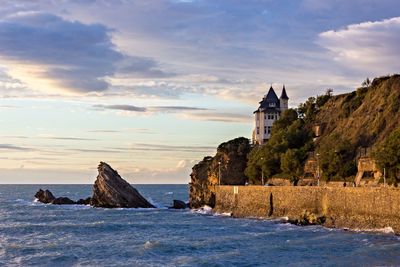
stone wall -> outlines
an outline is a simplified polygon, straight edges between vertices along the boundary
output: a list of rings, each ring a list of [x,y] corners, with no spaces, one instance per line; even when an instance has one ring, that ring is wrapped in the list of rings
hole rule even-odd
[[[223,213],[231,213],[235,217],[254,217],[271,218],[288,217],[291,219],[297,219],[306,211],[325,218],[324,226],[331,227],[358,229],[381,229],[386,227],[390,227],[398,234],[400,234],[400,190],[392,188],[362,188],[340,187],[307,187],[285,186],[280,187],[246,186],[216,186],[216,205],[213,211]]]

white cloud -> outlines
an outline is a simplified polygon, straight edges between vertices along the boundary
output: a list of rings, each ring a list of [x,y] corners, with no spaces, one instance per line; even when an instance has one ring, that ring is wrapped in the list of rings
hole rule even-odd
[[[381,75],[393,73],[400,69],[400,61],[398,60],[400,53],[400,17],[393,17],[395,18],[372,22],[366,22],[350,25],[343,29],[327,31],[319,34],[318,43],[333,53],[334,59],[349,68],[364,72],[373,75]]]

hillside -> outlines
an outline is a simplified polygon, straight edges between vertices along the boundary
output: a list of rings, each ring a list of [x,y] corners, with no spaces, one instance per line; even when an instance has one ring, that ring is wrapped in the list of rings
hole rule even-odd
[[[215,156],[206,158],[193,167],[191,178],[190,197],[191,207],[196,208],[206,204],[214,206],[214,186],[218,184],[218,176],[221,175],[221,184],[228,185],[249,184],[262,184],[272,177],[278,177],[288,179],[294,184],[305,178],[308,171],[304,168],[307,162],[314,161],[314,176],[317,169],[322,180],[329,181],[353,181],[357,172],[356,153],[358,148],[367,147],[370,151],[381,150],[377,163],[386,166],[388,177],[395,186],[400,180],[400,127],[400,75],[375,78],[373,82],[350,93],[333,96],[329,90],[326,94],[315,98],[311,97],[296,109],[289,109],[283,112],[272,128],[271,138],[263,145],[258,145],[250,147],[248,138],[238,138],[220,145]],[[317,125],[320,130],[318,134],[312,131]]]
[[[370,147],[380,143],[392,132],[400,125],[400,75],[392,75],[394,76],[383,77],[374,79],[370,86],[360,88],[353,92],[331,97],[318,111],[315,119],[312,123],[321,125],[322,133],[316,145],[329,136],[338,135],[349,140],[358,147]]]

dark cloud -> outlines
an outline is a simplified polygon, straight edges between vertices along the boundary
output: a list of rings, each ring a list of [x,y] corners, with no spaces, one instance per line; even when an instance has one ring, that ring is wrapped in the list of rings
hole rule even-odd
[[[194,107],[182,106],[160,106],[142,107],[131,105],[102,105],[98,104],[100,105],[93,105],[93,108],[100,109],[105,109],[118,110],[136,112],[165,112],[165,113],[169,112],[174,113],[172,112],[187,111],[203,111],[208,110],[210,109]]]
[[[163,78],[176,76],[176,74],[171,72],[166,72],[160,69],[158,62],[151,58],[131,56],[126,58],[117,71],[119,75],[132,77],[149,78]]]
[[[29,148],[20,146],[18,146],[10,144],[0,144],[0,150],[5,150],[22,151],[30,151],[33,149]]]
[[[137,112],[146,112],[146,108],[142,107],[135,106],[131,105],[93,105],[94,108],[99,109],[104,109],[119,110]]]
[[[0,22],[0,56],[7,60],[22,63],[44,66],[40,75],[53,80],[69,90],[82,92],[103,91],[107,89],[109,85],[105,78],[113,75],[118,71],[119,63],[126,66],[121,68],[126,74],[149,77],[164,77],[169,75],[158,68],[158,63],[151,58],[133,57],[127,56],[116,50],[111,38],[112,30],[101,24],[85,24],[78,21],[70,21],[49,13],[23,12],[8,17]],[[15,77],[23,80],[24,77]]]

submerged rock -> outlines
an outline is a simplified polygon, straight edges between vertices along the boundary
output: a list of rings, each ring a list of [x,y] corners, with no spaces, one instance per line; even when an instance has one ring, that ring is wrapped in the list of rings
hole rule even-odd
[[[289,219],[289,222],[293,224],[304,226],[309,225],[322,225],[325,221],[326,220],[325,216],[316,214],[307,210],[303,210],[303,211],[299,217],[295,219]]]
[[[175,209],[185,209],[187,206],[188,205],[184,202],[180,200],[173,200],[173,206],[170,208]]]
[[[51,202],[51,204],[62,205],[68,205],[77,204],[76,202],[67,197],[59,197],[55,199]]]
[[[93,193],[90,204],[95,207],[118,208],[154,208],[154,206],[150,203],[134,188],[119,175],[115,170],[110,167],[107,163],[101,162],[98,167],[98,175],[96,180],[93,186]]]
[[[39,189],[39,191],[35,194],[35,198],[37,198],[39,202],[46,203],[44,204],[52,203],[55,199],[54,195],[48,190],[46,189],[45,191],[41,189]]]

